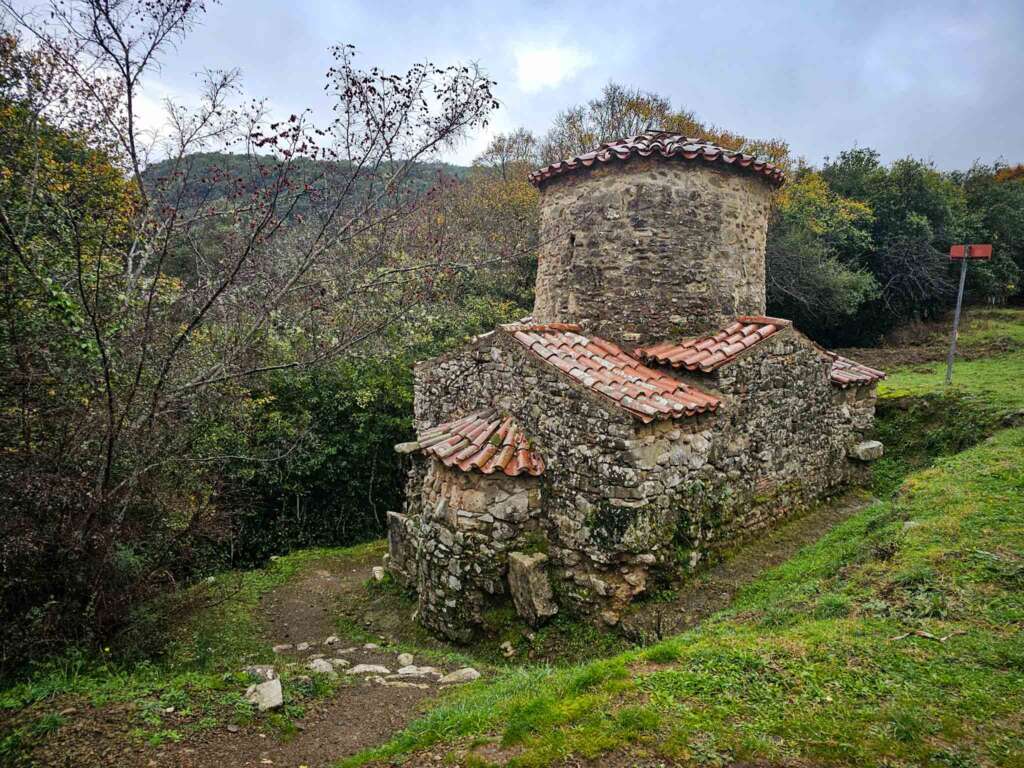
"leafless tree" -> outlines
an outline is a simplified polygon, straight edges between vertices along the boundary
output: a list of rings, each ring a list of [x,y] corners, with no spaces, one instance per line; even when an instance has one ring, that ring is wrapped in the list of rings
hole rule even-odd
[[[269,371],[298,368],[343,355],[401,320],[445,274],[473,267],[456,259],[420,213],[431,197],[420,167],[471,129],[484,125],[495,103],[490,81],[475,68],[418,64],[402,74],[356,68],[353,47],[337,46],[326,86],[334,100],[333,120],[320,126],[307,111],[273,122],[260,101],[243,102],[236,72],[207,72],[198,108],[167,103],[167,127],[156,141],[139,126],[138,104],[142,88],[167,50],[181,40],[206,9],[203,0],[58,0],[29,13],[1,0],[0,7],[21,38],[7,37],[3,68],[27,70],[4,81],[3,103],[16,104],[20,139],[5,150],[24,172],[0,192],[0,256],[3,260],[4,360],[19,370],[3,389],[6,463],[2,494],[21,511],[7,522],[40,537],[34,544],[25,538],[25,558],[64,553],[82,594],[95,594],[96,625],[117,621],[127,600],[115,590],[114,560],[137,547],[142,528],[156,525],[180,540],[215,513],[208,502],[211,487],[194,472],[223,458],[199,427],[212,421],[229,423],[252,378]],[[109,210],[102,189],[85,205],[54,179],[46,148],[52,135],[82,146],[81,162],[119,169],[127,185],[109,177]],[[197,153],[228,146],[242,155],[223,167],[206,164]],[[26,312],[45,303],[59,309],[26,323]],[[51,494],[61,485],[61,503],[41,504],[38,494]],[[153,558],[152,569],[167,571],[167,558]],[[103,174],[83,174],[86,188]],[[158,574],[148,572],[137,581],[149,585]]]

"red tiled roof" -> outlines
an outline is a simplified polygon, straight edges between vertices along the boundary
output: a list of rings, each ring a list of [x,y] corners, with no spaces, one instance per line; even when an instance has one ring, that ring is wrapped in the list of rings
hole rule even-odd
[[[646,423],[656,419],[678,418],[714,411],[720,406],[720,400],[680,381],[646,366],[614,344],[599,338],[581,335],[579,325],[560,323],[541,325],[510,324],[501,327],[538,357],[554,366],[581,385],[601,395]]]
[[[853,385],[859,386],[873,383],[885,378],[885,373],[839,355],[833,352],[825,352],[833,360],[830,374],[830,378],[833,383],[843,388]]]
[[[419,436],[419,448],[426,454],[437,458],[446,466],[468,471],[476,470],[485,474],[492,474],[500,470],[510,477],[522,474],[539,475],[544,471],[544,461],[538,453],[530,449],[529,441],[510,416],[502,417],[495,409],[487,409],[425,430]]]
[[[777,186],[784,182],[784,174],[782,170],[770,162],[758,160],[755,156],[720,147],[700,138],[691,138],[668,132],[650,131],[633,137],[608,142],[589,152],[548,165],[531,173],[528,178],[531,183],[538,187],[551,178],[599,163],[607,163],[614,160],[625,161],[637,156],[641,157],[658,156],[667,159],[678,159],[686,161],[701,160],[733,166],[761,176]]]
[[[743,352],[790,324],[788,320],[759,316],[741,316],[733,323],[716,333],[677,342],[668,342],[637,349],[636,355],[646,361],[694,371],[710,372],[734,360]]]

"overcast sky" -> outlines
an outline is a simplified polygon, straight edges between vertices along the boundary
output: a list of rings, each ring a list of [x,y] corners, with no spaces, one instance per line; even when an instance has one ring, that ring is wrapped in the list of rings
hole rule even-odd
[[[755,137],[783,137],[795,153],[815,162],[855,144],[877,148],[886,160],[911,155],[932,160],[942,168],[967,168],[974,160],[1024,162],[1024,0],[992,0],[988,2],[864,2],[685,2],[516,2],[512,0],[470,3],[321,0],[221,0],[151,79],[145,95],[155,104],[163,94],[186,98],[196,88],[194,73],[206,67],[241,68],[247,94],[267,97],[282,114],[310,106],[324,108],[323,74],[330,65],[329,46],[344,41],[358,46],[358,63],[403,71],[410,63],[427,58],[437,64],[477,61],[498,84],[496,92],[502,103],[488,132],[525,126],[542,133],[558,110],[593,97],[608,80],[659,92],[706,121]],[[467,163],[486,144],[487,136],[478,134],[448,159]]]

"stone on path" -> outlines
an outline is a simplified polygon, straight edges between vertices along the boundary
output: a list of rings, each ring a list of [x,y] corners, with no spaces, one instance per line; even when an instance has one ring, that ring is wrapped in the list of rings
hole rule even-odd
[[[390,674],[390,670],[388,668],[381,665],[365,664],[359,664],[346,670],[346,674],[354,675],[361,674],[366,674],[385,675]]]
[[[307,669],[320,674],[334,674],[334,669],[331,663],[325,659],[319,658],[311,661],[306,665]]]
[[[283,703],[283,693],[280,680],[276,678],[268,681],[250,686],[246,691],[246,699],[251,703],[256,704],[259,711],[264,711],[280,707]]]
[[[372,575],[375,581],[379,582],[384,580],[385,574],[385,569],[381,566],[374,566],[372,569]]]
[[[308,650],[312,647],[312,644],[307,642],[303,642],[296,645],[295,650],[299,652],[304,652]]]
[[[876,440],[868,440],[858,444],[851,449],[851,456],[856,459],[861,461],[868,462],[881,458],[884,452],[884,447],[882,443]]]
[[[416,683],[399,680],[389,679],[379,676],[374,676],[367,679],[385,686],[392,687],[406,688],[427,689],[431,686],[421,683]]]
[[[293,650],[294,646],[291,644],[281,644],[277,645],[274,645],[272,649],[274,653],[278,654],[283,653],[287,651]]]
[[[397,675],[405,677],[416,677],[439,676],[440,672],[435,667],[427,666],[422,666],[406,665],[397,670]]]
[[[376,643],[367,643],[363,646],[363,650],[371,651],[380,649],[380,645]]]
[[[520,616],[532,626],[536,626],[557,613],[557,609],[546,568],[547,556],[541,553],[530,555],[514,551],[508,555],[508,581],[516,609]]]
[[[273,666],[265,665],[253,665],[244,668],[243,672],[252,677],[262,681],[269,681],[274,679],[278,676]]]
[[[402,653],[398,655],[397,660],[399,667],[406,667],[412,665],[414,662],[414,658],[413,654],[407,653]]]
[[[470,667],[465,667],[443,676],[439,681],[440,684],[459,684],[471,682],[477,679],[481,676],[478,671]]]
[[[339,667],[345,668],[350,666],[350,662],[343,658],[331,658],[330,661],[331,665],[336,668]]]
[[[329,646],[337,644],[341,641],[337,636],[332,635],[324,640],[324,644]]]

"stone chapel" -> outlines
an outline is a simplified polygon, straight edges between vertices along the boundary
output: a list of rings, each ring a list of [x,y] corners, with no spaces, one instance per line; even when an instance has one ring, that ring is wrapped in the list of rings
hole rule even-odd
[[[541,221],[535,305],[532,316],[475,338],[463,348],[415,368],[415,441],[395,447],[411,457],[406,508],[389,514],[388,570],[418,595],[418,618],[425,626],[454,640],[469,641],[488,606],[511,599],[524,620],[535,626],[561,610],[614,625],[632,600],[645,592],[657,569],[685,570],[862,477],[867,462],[881,455],[881,444],[865,439],[873,424],[877,383],[885,374],[818,347],[784,319],[765,316],[765,241],[772,196],[784,174],[770,163],[693,138],[650,131],[543,168],[529,175],[541,193]]]

